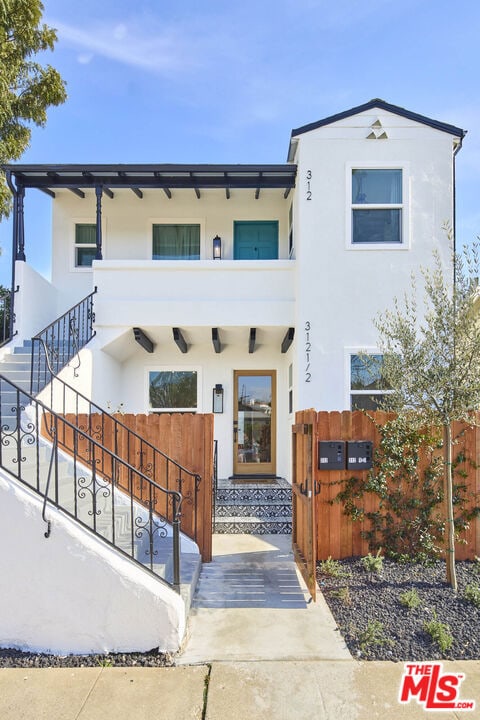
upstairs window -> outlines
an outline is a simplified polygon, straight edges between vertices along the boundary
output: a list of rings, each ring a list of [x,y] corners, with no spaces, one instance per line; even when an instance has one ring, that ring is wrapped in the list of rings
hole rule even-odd
[[[403,174],[401,169],[352,169],[352,244],[401,244],[403,231],[402,227],[403,199]]]
[[[75,224],[75,267],[91,267],[96,254],[96,224],[87,223]]]
[[[153,233],[152,256],[153,260],[200,260],[200,224],[153,224]]]
[[[391,391],[383,376],[382,370],[383,358],[382,354],[372,354],[366,355],[352,354],[350,357],[350,384],[351,406],[351,410],[370,410],[372,411],[383,408],[381,406],[386,397]]]

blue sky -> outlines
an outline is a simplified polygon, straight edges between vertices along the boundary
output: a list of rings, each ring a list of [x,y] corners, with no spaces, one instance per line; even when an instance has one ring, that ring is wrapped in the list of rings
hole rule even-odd
[[[50,110],[46,128],[33,128],[31,144],[21,162],[235,162],[284,163],[291,129],[378,97],[408,109],[469,130],[457,162],[457,243],[470,243],[480,232],[480,115],[478,33],[480,26],[480,2],[476,0],[305,0],[202,0],[44,0],[44,20],[59,31],[55,51],[37,58],[56,67],[67,83],[68,99],[64,105]],[[50,198],[29,190],[26,201],[27,260],[48,277],[49,262]],[[10,222],[0,224],[0,283],[9,284],[11,235]]]

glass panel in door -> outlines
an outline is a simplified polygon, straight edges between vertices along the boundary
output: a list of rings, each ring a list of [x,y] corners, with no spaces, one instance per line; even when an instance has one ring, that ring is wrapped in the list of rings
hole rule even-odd
[[[248,475],[275,474],[276,470],[275,443],[275,417],[276,413],[275,402],[275,371],[235,371],[234,451],[234,474],[239,475]]]

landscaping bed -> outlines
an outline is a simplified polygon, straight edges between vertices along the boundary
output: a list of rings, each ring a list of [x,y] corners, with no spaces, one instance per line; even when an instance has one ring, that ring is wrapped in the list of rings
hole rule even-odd
[[[450,659],[464,660],[480,659],[480,562],[457,562],[458,593],[454,593],[446,581],[445,563],[437,560],[430,565],[396,562],[382,558],[380,572],[367,572],[360,557],[337,561],[327,561],[316,566],[318,583],[340,631],[353,657],[364,660],[416,661]],[[370,556],[372,566],[376,558]],[[425,628],[429,622],[430,634]],[[470,601],[465,598],[466,591]]]
[[[102,667],[162,667],[174,665],[172,655],[158,652],[154,650],[144,653],[117,653],[86,655],[68,655],[62,656],[49,654],[25,652],[10,648],[0,648],[0,668],[48,668],[52,667],[59,668]]]

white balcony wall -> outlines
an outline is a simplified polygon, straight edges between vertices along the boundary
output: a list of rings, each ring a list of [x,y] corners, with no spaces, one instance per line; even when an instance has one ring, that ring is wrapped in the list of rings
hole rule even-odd
[[[288,213],[292,200],[292,195],[285,199],[281,190],[262,190],[257,201],[254,189],[231,191],[231,196],[228,200],[224,190],[202,190],[200,199],[190,190],[173,190],[171,199],[160,189],[143,190],[143,199],[139,199],[130,189],[115,190],[113,200],[104,194],[102,201],[103,258],[108,261],[150,261],[152,256],[152,225],[161,222],[191,222],[201,224],[201,260],[212,259],[212,240],[218,234],[222,240],[222,258],[233,259],[233,244],[234,220],[277,220],[279,224],[279,259],[288,259]],[[83,200],[67,190],[58,190],[53,205],[53,224],[52,283],[73,303],[90,292],[94,285],[92,269],[75,268],[74,240],[76,223],[94,223],[96,203],[94,190],[85,190],[86,196]]]
[[[96,326],[129,326],[146,325],[171,327],[185,325],[195,326],[292,325],[294,318],[294,262],[289,260],[277,261],[208,261],[95,261],[94,266],[94,282],[99,291],[95,299]]]

